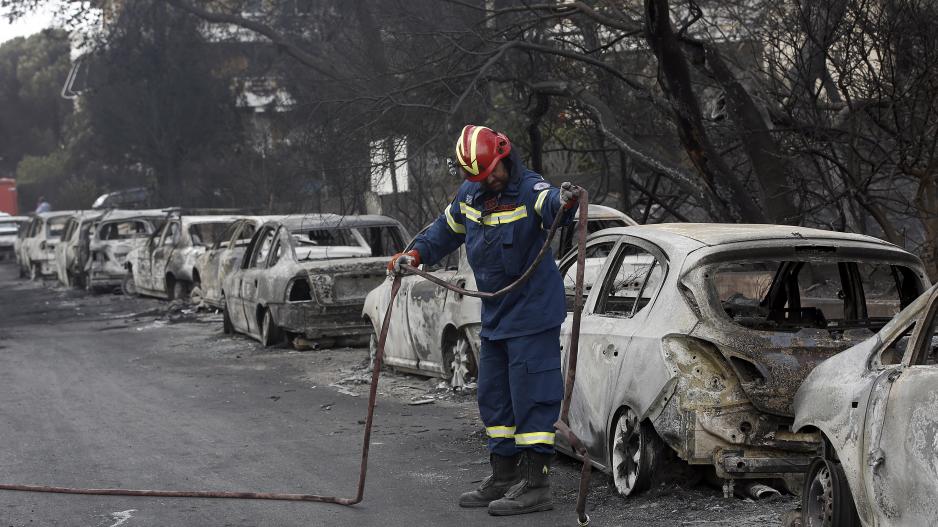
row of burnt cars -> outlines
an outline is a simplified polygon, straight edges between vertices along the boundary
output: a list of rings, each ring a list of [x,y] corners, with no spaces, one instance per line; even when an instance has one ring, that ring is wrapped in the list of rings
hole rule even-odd
[[[585,288],[577,373],[570,414],[571,427],[584,442],[596,467],[610,474],[619,493],[628,496],[645,490],[677,460],[722,479],[727,494],[752,490],[754,481],[802,493],[802,525],[938,525],[938,289],[931,286],[920,259],[900,248],[872,237],[790,226],[697,224],[638,225],[619,211],[591,204],[585,260]],[[35,216],[18,243],[22,272],[34,276],[57,273],[64,283],[174,299],[222,309],[225,332],[245,333],[270,346],[300,340],[316,343],[369,341],[372,352],[389,300],[390,282],[384,270],[388,257],[414,243],[396,220],[379,216],[195,216],[163,211],[111,212],[96,217],[73,212],[60,228],[45,225],[60,213]],[[480,302],[411,276],[404,278],[392,312],[385,364],[400,371],[444,377],[456,388],[473,383],[479,362]],[[565,369],[571,329],[576,258],[571,227],[560,232],[553,247],[568,295],[568,316],[561,333]],[[450,282],[470,289],[476,286],[463,250],[428,270]],[[60,233],[61,241],[44,240],[58,266],[33,258],[29,233]],[[559,450],[574,455],[558,435]],[[114,260],[118,266],[96,265],[99,260]],[[87,248],[70,240],[88,238]]]

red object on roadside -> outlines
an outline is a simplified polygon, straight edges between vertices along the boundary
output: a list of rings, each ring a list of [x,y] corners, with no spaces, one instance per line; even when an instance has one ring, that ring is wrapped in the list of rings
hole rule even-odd
[[[15,180],[10,178],[0,178],[0,212],[4,212],[13,215],[18,215],[17,192]]]

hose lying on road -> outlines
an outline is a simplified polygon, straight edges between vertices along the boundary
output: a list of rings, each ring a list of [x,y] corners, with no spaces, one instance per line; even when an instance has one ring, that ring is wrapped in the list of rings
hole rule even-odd
[[[59,487],[34,485],[0,484],[0,490],[70,494],[163,497],[250,499],[332,503],[342,505],[355,505],[363,500],[377,389],[393,303],[400,287],[401,274],[393,278],[390,298],[379,336],[374,362],[364,434],[360,470],[356,496],[351,498],[306,494],[215,491],[186,491]],[[577,224],[578,248],[574,312],[563,403],[559,420],[555,423],[555,427],[583,461],[576,509],[580,527],[589,525],[589,517],[585,512],[586,495],[588,491],[591,465],[587,450],[568,425],[569,408],[576,371],[580,323],[583,301],[583,288],[588,212],[588,193],[583,189],[579,189],[579,215]],[[547,239],[529,268],[516,280],[500,290],[493,292],[472,291],[456,286],[420,269],[406,265],[402,266],[405,270],[462,295],[483,298],[495,298],[508,293],[527,281],[550,250],[550,245],[564,214],[557,214],[548,233]]]

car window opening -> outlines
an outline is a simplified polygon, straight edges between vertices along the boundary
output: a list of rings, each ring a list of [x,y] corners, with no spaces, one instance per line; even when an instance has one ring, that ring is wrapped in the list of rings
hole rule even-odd
[[[298,261],[322,259],[375,257],[390,257],[397,253],[404,244],[404,240],[396,226],[377,226],[362,228],[344,228],[298,229],[290,232]]]
[[[213,222],[211,223],[200,223],[189,225],[189,234],[192,240],[193,245],[212,245],[218,240],[222,239],[223,234],[231,222]]]
[[[140,221],[127,221],[125,222],[114,222],[103,225],[100,230],[100,239],[105,241],[112,240],[134,239],[148,235],[145,223]]]
[[[806,328],[840,331],[853,328],[866,328],[876,332],[919,294],[917,280],[910,269],[898,265],[829,260],[828,261],[759,261],[721,264],[712,275],[711,280],[724,311],[734,322],[750,329],[794,332]]]
[[[57,239],[61,237],[63,233],[66,224],[69,218],[65,217],[60,218],[50,219],[47,224],[47,239]]]
[[[618,317],[632,317],[649,304],[653,296],[658,290],[664,277],[664,270],[652,254],[637,246],[624,244],[615,263],[616,270],[608,276],[605,288],[605,293],[596,312]]]

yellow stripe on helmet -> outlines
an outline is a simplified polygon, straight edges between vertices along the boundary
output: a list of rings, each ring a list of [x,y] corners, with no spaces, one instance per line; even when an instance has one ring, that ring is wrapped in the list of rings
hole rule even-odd
[[[477,154],[477,144],[478,136],[484,127],[480,126],[476,126],[473,130],[470,140],[470,158],[473,163],[469,172],[474,175],[478,175],[480,170],[478,165]]]
[[[466,131],[471,125],[466,125],[462,130],[457,141],[456,150],[456,154],[458,163],[465,169],[467,169],[469,164],[465,160],[463,149],[463,144]]]

